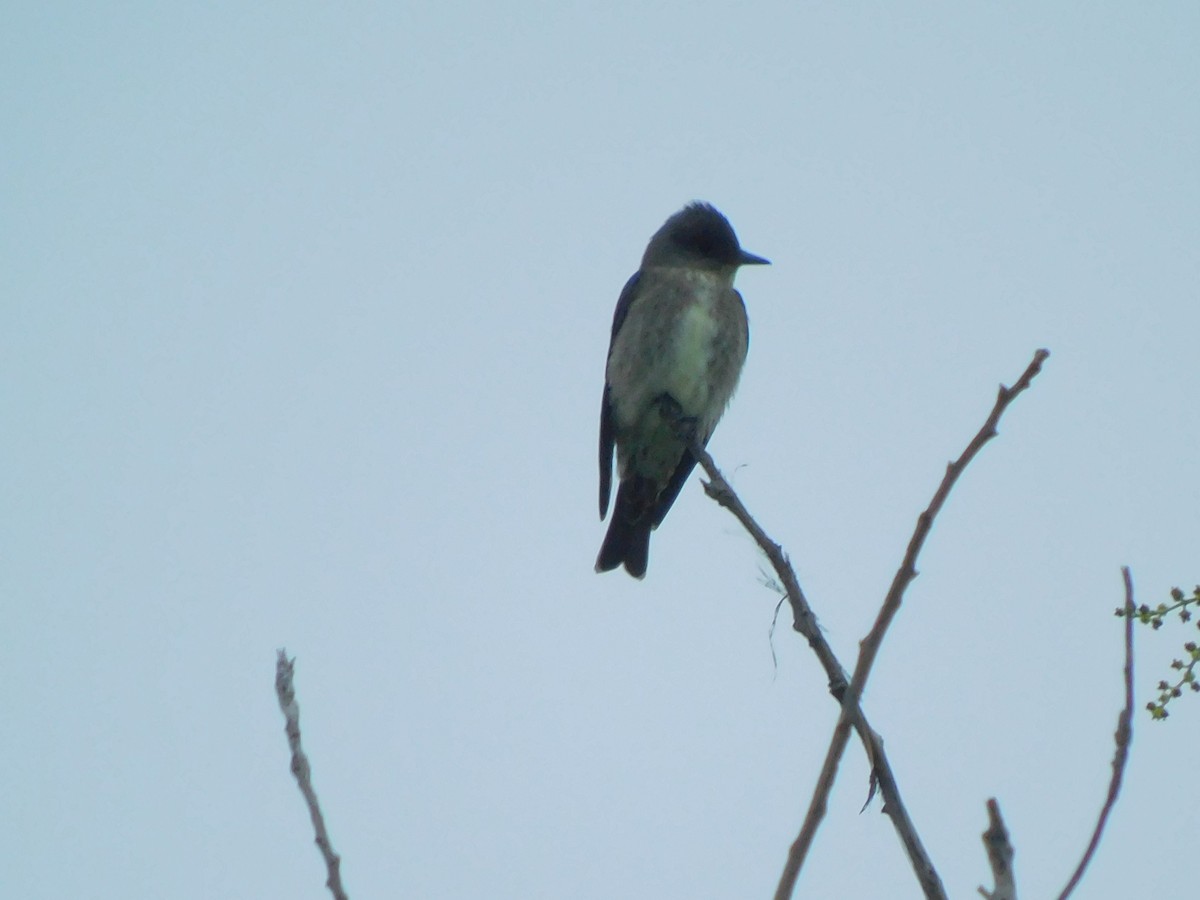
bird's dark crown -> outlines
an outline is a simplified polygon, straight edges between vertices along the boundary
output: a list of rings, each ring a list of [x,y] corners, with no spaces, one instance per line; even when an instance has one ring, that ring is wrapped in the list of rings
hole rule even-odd
[[[650,240],[642,260],[642,266],[690,266],[709,269],[733,269],[749,263],[764,263],[768,261],[742,250],[730,222],[712,204],[696,202],[689,204],[668,219]]]
[[[711,205],[697,202],[689,205],[669,219],[666,228],[671,235],[676,246],[694,253],[702,257],[726,263],[736,263],[740,253],[740,247],[733,229],[727,219]]]
[[[643,261],[643,265],[702,264],[719,267],[740,265],[742,258],[742,252],[733,228],[723,214],[710,204],[695,201],[669,218],[650,241]]]

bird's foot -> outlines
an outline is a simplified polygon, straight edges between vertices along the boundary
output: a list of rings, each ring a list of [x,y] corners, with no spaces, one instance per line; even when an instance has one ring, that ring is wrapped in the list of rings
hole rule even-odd
[[[657,401],[661,417],[675,430],[677,436],[685,443],[690,444],[696,440],[698,425],[698,418],[694,416],[687,416],[683,415],[682,407],[674,397],[664,393],[658,397]]]

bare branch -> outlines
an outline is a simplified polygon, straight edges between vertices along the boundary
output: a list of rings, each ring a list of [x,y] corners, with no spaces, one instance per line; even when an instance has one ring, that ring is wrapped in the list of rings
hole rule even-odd
[[[291,768],[308,807],[315,832],[315,842],[320,850],[326,865],[328,875],[326,884],[336,900],[348,900],[340,879],[340,858],[334,850],[329,839],[324,820],[311,780],[311,767],[302,747],[299,723],[299,710],[293,685],[294,659],[287,658],[286,651],[281,649],[278,653],[275,685],[278,700],[286,721],[285,729],[291,751]]]
[[[800,870],[827,807],[827,799],[837,775],[837,771],[848,740],[850,728],[859,712],[860,698],[886,632],[899,609],[907,587],[917,575],[916,560],[931,529],[934,520],[961,474],[986,443],[996,436],[999,419],[1014,399],[1027,389],[1050,352],[1040,348],[1024,372],[1012,388],[1001,387],[990,415],[959,458],[948,465],[946,472],[927,509],[921,513],[905,554],[873,627],[861,644],[855,671],[842,700],[843,708],[833,734],[808,812],[797,838],[791,847],[776,897],[790,897]]]
[[[1014,854],[1007,829],[1002,819],[997,801],[993,797],[987,801],[989,820],[989,828],[981,835],[989,859],[995,886],[991,892],[980,886],[977,891],[987,900],[1017,900],[1016,888],[1012,865]]]
[[[1082,878],[1095,853],[1110,814],[1118,797],[1132,737],[1132,723],[1134,707],[1133,684],[1133,621],[1135,613],[1131,573],[1128,567],[1122,568],[1125,591],[1125,658],[1124,671],[1125,705],[1119,716],[1114,738],[1116,748],[1112,762],[1112,774],[1107,795],[1090,841],[1084,855],[1063,891],[1059,896],[1059,900],[1067,900]]]

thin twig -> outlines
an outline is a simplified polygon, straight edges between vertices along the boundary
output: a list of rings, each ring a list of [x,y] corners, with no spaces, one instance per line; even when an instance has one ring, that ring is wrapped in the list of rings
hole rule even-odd
[[[1122,567],[1125,592],[1125,656],[1124,673],[1125,705],[1119,716],[1114,738],[1115,750],[1112,762],[1112,774],[1106,799],[1085,853],[1065,888],[1059,896],[1059,900],[1067,900],[1082,878],[1095,853],[1108,819],[1118,797],[1132,739],[1132,723],[1134,711],[1133,678],[1133,623],[1135,610],[1134,606],[1132,577],[1128,567]]]
[[[872,628],[860,645],[860,651],[854,673],[843,698],[843,709],[836,726],[801,830],[790,850],[776,895],[777,900],[790,897],[812,841],[826,811],[828,798],[858,710],[862,693],[885,634],[900,607],[906,587],[917,577],[916,561],[937,515],[961,474],[986,443],[996,436],[999,419],[1014,399],[1027,389],[1050,353],[1040,348],[1012,388],[1000,387],[994,407],[984,424],[958,459],[948,465],[946,472],[927,509],[920,515],[904,557]]]
[[[326,865],[328,875],[326,884],[336,900],[349,900],[340,879],[340,858],[332,847],[311,779],[311,767],[302,747],[299,723],[299,709],[293,684],[294,660],[287,657],[286,651],[281,649],[278,653],[275,685],[278,700],[286,721],[285,728],[291,753],[291,769],[307,804],[315,833],[315,842],[320,850]]]
[[[994,889],[989,891],[981,886],[976,889],[987,900],[1017,900],[1016,887],[1012,864],[1015,852],[1011,844],[1009,834],[1001,815],[997,800],[992,798],[987,801],[987,808],[989,816],[989,828],[981,835],[987,853],[994,880]]]

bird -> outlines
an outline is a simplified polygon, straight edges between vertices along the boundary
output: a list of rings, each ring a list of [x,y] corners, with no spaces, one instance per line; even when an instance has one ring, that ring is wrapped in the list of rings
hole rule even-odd
[[[611,519],[595,564],[598,574],[622,566],[633,577],[642,579],[647,571],[650,533],[661,524],[697,462],[684,439],[689,429],[700,446],[706,445],[735,391],[748,351],[749,333],[744,301],[732,284],[739,266],[769,264],[768,260],[743,250],[728,219],[709,203],[696,201],[671,216],[650,239],[637,272],[624,284],[614,314],[606,365],[599,429],[599,505],[601,521],[607,514],[612,491],[613,456],[615,451],[619,482]]]

